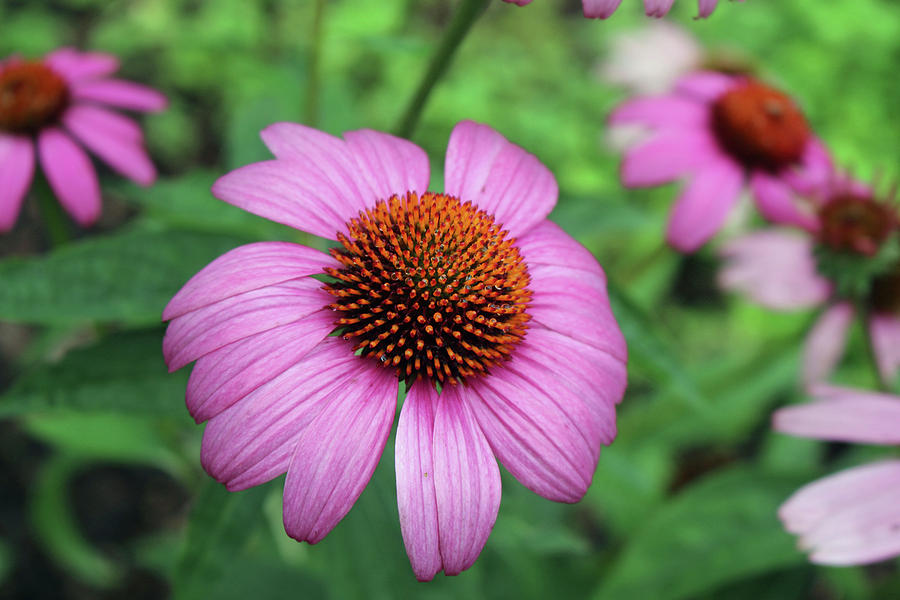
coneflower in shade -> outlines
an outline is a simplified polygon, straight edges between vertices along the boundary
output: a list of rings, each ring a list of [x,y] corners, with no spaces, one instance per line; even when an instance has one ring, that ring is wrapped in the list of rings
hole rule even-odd
[[[428,192],[429,161],[413,143],[371,130],[346,132],[343,140],[301,125],[282,123],[265,128],[261,136],[276,160],[248,165],[222,177],[212,188],[218,198],[261,216],[337,242],[328,254],[292,243],[266,242],[242,246],[220,257],[193,277],[167,306],[162,317],[170,322],[163,345],[168,366],[174,370],[196,361],[187,389],[187,408],[198,422],[207,421],[200,457],[205,470],[232,490],[248,489],[286,472],[283,525],[290,536],[313,544],[321,540],[351,508],[372,475],[392,427],[401,379],[408,389],[397,428],[395,462],[401,531],[417,579],[429,580],[440,570],[454,575],[474,564],[493,526],[500,502],[500,476],[495,456],[524,486],[553,501],[578,502],[590,485],[601,447],[615,438],[615,407],[624,394],[626,347],[607,300],[605,275],[591,254],[546,218],[557,200],[557,185],[551,173],[535,158],[484,125],[464,121],[454,128],[446,153],[444,193]]]
[[[799,547],[810,554],[810,560],[815,563],[840,566],[872,563],[900,555],[900,460],[891,459],[851,468],[809,484],[799,490],[780,507],[779,515],[786,529],[799,537]],[[842,442],[900,446],[900,397],[844,388],[820,386],[812,391],[816,402],[784,408],[775,413],[773,421],[776,430],[801,437]]]
[[[582,0],[584,17],[605,19],[611,16],[618,8],[623,0]],[[643,0],[644,8],[647,16],[659,18],[664,17],[670,10],[675,0]],[[718,4],[719,0],[698,0],[698,13],[700,17],[707,17],[712,14]],[[532,0],[504,0],[508,2],[513,3],[519,6],[530,4]]]
[[[610,115],[610,125],[644,125],[651,133],[648,138],[626,152],[621,169],[621,179],[626,187],[650,187],[685,178],[686,184],[671,212],[667,232],[667,241],[679,251],[692,252],[699,248],[721,228],[743,189],[748,185],[758,208],[764,216],[784,222],[790,219],[802,220],[803,216],[796,214],[793,197],[796,192],[810,190],[822,184],[833,170],[825,147],[812,133],[802,112],[789,96],[753,78],[716,72],[698,72],[681,77],[672,93],[662,96],[631,99],[620,106]]]
[[[167,99],[158,92],[138,84],[109,77],[119,68],[117,57],[102,53],[84,53],[68,48],[61,48],[36,61],[25,60],[15,56],[0,61],[0,232],[8,231],[15,225],[24,198],[32,182],[35,166],[35,150],[50,186],[64,208],[79,225],[86,226],[96,221],[101,211],[101,193],[96,173],[84,149],[90,150],[117,172],[142,185],[149,185],[155,180],[156,171],[144,148],[143,135],[138,124],[109,108],[146,112],[163,110]]]
[[[822,306],[826,308],[807,337],[803,363],[804,379],[808,384],[826,379],[844,353],[848,332],[855,318],[861,318],[866,328],[881,381],[890,384],[900,371],[900,231],[897,204],[891,197],[879,197],[867,186],[840,176],[807,203],[806,231],[776,228],[755,232],[727,242],[720,250],[726,261],[720,274],[720,283],[724,288],[741,292],[762,305],[778,310],[792,310]]]

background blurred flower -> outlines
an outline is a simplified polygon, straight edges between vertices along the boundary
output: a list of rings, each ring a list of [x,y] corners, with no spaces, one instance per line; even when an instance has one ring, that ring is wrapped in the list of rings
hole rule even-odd
[[[819,564],[838,565],[865,564],[900,555],[900,460],[887,460],[849,469],[807,485],[795,493],[778,511],[787,531],[798,535],[800,548],[810,553],[810,560]],[[819,386],[812,391],[815,402],[781,409],[774,414],[773,423],[776,430],[793,435],[816,439],[865,444],[900,445],[900,397],[845,388]]]
[[[623,103],[610,115],[610,125],[641,124],[653,131],[653,137],[626,152],[621,169],[622,182],[629,187],[654,186],[685,177],[690,180],[671,211],[666,240],[677,249],[687,253],[696,250],[720,229],[747,181],[757,205],[765,216],[782,213],[784,204],[791,204],[794,187],[809,187],[831,174],[831,163],[825,148],[811,132],[802,113],[788,96],[751,78],[715,72],[699,72],[680,78],[672,95],[638,98]]]
[[[584,15],[589,18],[598,18],[605,19],[611,16],[621,4],[622,0],[582,0]],[[660,18],[666,15],[674,4],[674,0],[643,0],[646,14],[652,17]],[[715,9],[719,0],[698,0],[699,17],[708,17]],[[533,0],[504,0],[522,6],[529,4]]]
[[[101,53],[84,53],[68,48],[61,48],[36,61],[27,61],[15,56],[0,61],[0,232],[10,230],[15,223],[23,200],[34,176],[35,147],[47,180],[62,205],[75,221],[84,226],[92,224],[100,216],[101,198],[96,172],[82,146],[93,152],[114,170],[142,185],[149,185],[156,178],[156,171],[144,148],[142,131],[135,122],[113,111],[108,107],[147,112],[162,110],[166,105],[166,98],[158,92],[135,83],[109,78],[120,66],[115,56]]]
[[[446,152],[445,194],[426,193],[430,167],[425,153],[410,142],[369,130],[347,132],[342,140],[300,125],[276,123],[261,134],[276,159],[243,167],[221,178],[213,187],[214,195],[245,210],[341,243],[329,256],[305,246],[276,242],[245,245],[217,259],[192,278],[166,307],[163,318],[170,321],[163,352],[172,371],[196,360],[187,391],[187,406],[197,421],[209,420],[203,436],[203,468],[233,491],[255,486],[288,471],[284,493],[284,524],[289,536],[316,544],[346,515],[370,479],[393,424],[399,378],[410,387],[399,418],[396,448],[397,495],[403,537],[416,577],[429,581],[440,569],[454,575],[474,564],[493,526],[500,503],[500,475],[494,456],[524,485],[546,498],[570,503],[581,499],[590,484],[601,447],[615,437],[615,406],[624,394],[626,348],[607,301],[604,273],[591,254],[545,218],[556,203],[557,183],[541,162],[487,127],[464,121],[454,129]],[[311,276],[322,274],[333,278],[324,286]]]

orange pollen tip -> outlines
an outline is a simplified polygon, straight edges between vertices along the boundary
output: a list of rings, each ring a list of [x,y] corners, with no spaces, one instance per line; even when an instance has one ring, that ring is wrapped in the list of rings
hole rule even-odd
[[[517,247],[492,217],[472,204],[444,194],[410,192],[380,202],[346,224],[349,235],[337,234],[341,246],[330,251],[343,268],[328,271],[335,280],[323,286],[336,300],[328,306],[337,311],[336,328],[344,340],[352,340],[362,356],[372,356],[410,385],[417,378],[429,379],[434,386],[460,383],[468,377],[483,374],[507,358],[526,333],[529,316],[526,311],[532,295],[527,267]]]
[[[712,104],[712,126],[720,145],[730,154],[748,168],[762,168],[772,172],[797,163],[801,158],[810,135],[808,124],[803,114],[790,97],[779,91],[750,79],[721,96]]]
[[[0,68],[0,130],[15,133],[32,133],[58,120],[69,102],[69,91],[66,82],[52,69],[40,62],[15,62]]]

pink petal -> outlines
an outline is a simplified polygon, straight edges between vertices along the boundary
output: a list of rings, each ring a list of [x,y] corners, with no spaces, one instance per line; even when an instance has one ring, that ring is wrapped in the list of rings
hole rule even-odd
[[[153,89],[130,81],[111,79],[80,82],[72,85],[71,91],[73,99],[100,103],[128,110],[143,112],[156,112],[164,110],[169,102],[164,95]]]
[[[750,188],[759,211],[768,220],[776,224],[794,225],[813,232],[818,230],[818,219],[813,206],[795,193],[786,181],[765,171],[758,170],[752,173],[750,177]]]
[[[85,113],[76,106],[65,112],[62,122],[72,135],[116,171],[138,183],[145,186],[152,184],[156,177],[156,170],[147,153],[140,137],[135,138],[133,131],[122,122],[124,118],[103,110],[86,107],[89,112]]]
[[[281,212],[289,213],[307,211],[312,217],[303,216],[301,221],[313,218],[319,228],[315,231],[293,219],[287,224],[334,240],[337,231],[345,231],[344,224],[360,212],[393,195],[413,191],[420,193],[427,190],[429,175],[429,166],[426,154],[414,144],[385,134],[367,130],[346,133],[347,142],[317,130],[295,123],[277,123],[264,129],[261,135],[268,148],[280,159],[290,164],[289,168],[301,183],[297,184],[302,190],[294,193],[285,211],[257,213],[277,221]],[[250,208],[231,199],[222,198],[255,213],[257,208]],[[306,209],[290,206],[297,203],[307,204]],[[325,212],[325,217],[319,220],[316,215]],[[248,205],[266,208],[257,202]],[[252,186],[244,193],[253,193]]]
[[[605,19],[612,15],[621,3],[621,0],[582,0],[584,16],[588,18],[598,18]]]
[[[469,407],[467,390],[458,385],[445,387],[439,397],[435,416],[433,456],[440,548],[445,574],[455,575],[470,567],[478,557],[493,527],[499,507],[501,495],[501,485],[499,469],[488,444]]]
[[[192,277],[170,301],[163,312],[162,320],[170,320],[202,307],[242,293],[294,279],[323,273],[326,266],[339,267],[338,263],[326,254],[308,247],[286,242],[261,242],[244,245],[230,251],[216,259]]]
[[[178,317],[170,322],[163,341],[163,352],[170,371],[174,371],[199,358],[217,349],[255,334],[297,321],[329,304],[332,297],[321,289],[321,283],[311,277],[288,281],[235,295]]]
[[[570,268],[583,270],[600,277],[605,281],[605,276],[601,267],[594,256],[583,246],[570,236],[558,225],[549,220],[545,220],[530,230],[526,235],[519,238],[516,243],[520,253],[529,267],[540,265],[553,266],[564,266]]]
[[[703,130],[665,129],[645,142],[631,149],[625,154],[621,167],[621,180],[626,187],[635,187],[656,186],[679,178],[715,162],[721,162],[720,153],[708,131]]]
[[[822,141],[812,135],[807,142],[799,167],[786,169],[782,175],[785,181],[792,187],[794,191],[802,195],[810,196],[814,195],[825,187],[833,183],[837,175],[828,149]]]
[[[510,3],[513,3],[519,6],[525,6],[531,3],[532,0],[503,0]]]
[[[102,130],[110,135],[131,141],[138,144],[143,144],[144,138],[141,128],[134,120],[113,111],[97,106],[86,104],[77,104],[69,107],[65,112],[64,119],[76,119],[88,126]]]
[[[843,354],[846,343],[847,334],[855,314],[853,307],[850,303],[840,303],[832,306],[824,312],[808,335],[805,343],[803,363],[803,380],[808,385],[824,380],[828,377]]]
[[[648,16],[660,18],[666,15],[670,10],[674,0],[644,0],[645,11]]]
[[[640,97],[629,100],[616,108],[611,114],[608,121],[610,125],[635,124],[642,124],[652,128],[681,128],[688,129],[703,128],[708,125],[709,117],[709,109],[705,104],[678,96],[661,96],[657,97]]]
[[[55,194],[64,208],[80,226],[87,226],[96,221],[101,211],[100,189],[95,170],[86,153],[58,128],[52,127],[41,131],[38,140],[38,152],[43,170]]]
[[[94,52],[79,52],[71,48],[60,48],[44,57],[43,62],[70,82],[106,77],[119,69],[119,62],[118,58],[110,54]]]
[[[435,477],[432,454],[435,410],[438,400],[437,393],[428,381],[418,381],[412,385],[404,401],[397,428],[395,454],[395,468],[397,480],[397,497],[401,530],[406,550],[416,577],[420,581],[430,581],[442,567],[442,562],[439,543],[438,518],[435,490]]]
[[[897,376],[897,372],[900,367],[900,317],[887,313],[875,313],[870,316],[869,329],[876,360],[881,377],[887,382],[892,383]]]
[[[286,532],[295,539],[315,544],[324,538],[347,513],[365,488],[381,456],[395,415],[398,384],[394,373],[364,359],[366,370],[353,379],[340,378],[343,388],[300,436],[289,467],[284,490],[283,518]]]
[[[190,413],[198,423],[213,417],[265,383],[275,378],[302,358],[334,329],[334,316],[331,310],[321,309],[298,321],[253,335],[218,349],[198,359],[189,379],[186,395],[187,406]]]
[[[490,127],[469,121],[462,121],[453,129],[448,145],[445,166],[445,189],[448,194],[473,203],[496,219],[497,223],[514,237],[522,235],[548,215],[557,201],[558,191],[556,180],[547,168],[534,156],[508,141]]]
[[[733,88],[740,80],[736,77],[717,72],[709,71],[699,71],[682,77],[677,83],[676,90],[679,93],[689,95],[703,101],[713,101],[726,92]]]
[[[773,426],[776,430],[796,436],[827,440],[873,444],[900,444],[900,397],[883,394],[869,393],[852,390],[843,390],[837,393],[833,389],[823,398],[818,397],[816,402],[782,408],[773,415]]]
[[[0,134],[0,232],[5,232],[11,230],[15,224],[25,195],[29,188],[33,177],[35,160],[33,143],[27,136],[12,136]]]
[[[683,252],[692,252],[696,250],[712,237],[722,226],[738,198],[743,185],[744,174],[736,164],[720,160],[698,171],[687,185],[673,207],[667,229],[667,241],[675,248]]]
[[[812,250],[813,243],[809,236],[790,230],[771,229],[758,231],[727,241],[719,252],[725,260],[724,265],[719,274],[719,285],[725,289],[742,293],[763,306],[777,310],[790,310],[808,308],[822,304],[830,297],[832,285],[818,273]]]
[[[200,460],[209,474],[232,490],[243,489],[257,485],[287,471],[296,443],[304,429],[336,398],[342,398],[348,387],[356,389],[366,380],[372,365],[353,355],[351,346],[339,338],[329,336],[284,372],[262,385],[245,397],[209,420],[204,433]]]
[[[799,546],[811,552],[811,560],[820,564],[841,565],[864,564],[881,560],[900,554],[900,504],[896,501],[900,492],[900,461],[890,460],[850,469],[812,483],[798,490],[779,510],[779,515],[788,531],[800,535]]]
[[[717,6],[718,0],[699,0],[699,16],[703,18],[707,17],[712,14]]]

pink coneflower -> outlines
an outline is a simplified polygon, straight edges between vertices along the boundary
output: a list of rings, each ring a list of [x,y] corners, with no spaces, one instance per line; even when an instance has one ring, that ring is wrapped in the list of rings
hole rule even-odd
[[[605,19],[611,16],[618,8],[623,0],[582,0],[584,16],[590,18],[596,18]],[[644,8],[647,16],[660,18],[666,15],[674,4],[674,0],[643,0]],[[708,17],[715,9],[719,0],[698,0],[699,17]],[[504,0],[521,6],[530,4],[532,0]]]
[[[804,379],[808,384],[828,377],[843,354],[849,328],[856,317],[863,318],[881,379],[888,384],[895,378],[900,367],[900,232],[896,207],[888,200],[876,198],[867,187],[850,182],[839,182],[830,186],[831,190],[819,199],[809,215],[811,233],[781,229],[759,231],[728,242],[721,251],[727,262],[720,275],[720,283],[726,288],[742,292],[762,305],[780,310],[827,306],[807,338],[804,362]]]
[[[622,182],[629,187],[654,186],[683,178],[689,180],[671,212],[666,239],[676,249],[686,252],[695,251],[719,230],[747,182],[757,205],[764,216],[782,218],[793,208],[792,190],[810,188],[822,181],[831,173],[831,163],[825,148],[812,133],[803,114],[789,96],[750,77],[713,72],[697,72],[681,78],[672,94],[629,100],[614,111],[610,118],[610,125],[639,124],[652,130],[653,136],[626,152],[621,171]]]
[[[549,500],[577,502],[589,487],[601,448],[615,437],[615,406],[624,394],[626,348],[607,299],[604,273],[591,254],[546,218],[558,198],[555,178],[539,161],[486,126],[464,121],[453,130],[446,155],[445,193],[427,192],[430,165],[424,152],[410,142],[370,130],[346,132],[343,140],[300,125],[283,123],[265,128],[261,137],[277,159],[243,167],[219,179],[212,189],[218,198],[269,219],[339,242],[328,254],[291,243],[267,242],[242,246],[222,256],[194,276],[166,307],[162,318],[171,321],[163,344],[167,363],[173,371],[197,360],[187,388],[187,408],[198,422],[207,421],[200,458],[207,471],[231,490],[248,489],[286,472],[283,521],[288,534],[299,541],[318,542],[344,517],[369,481],[394,421],[399,379],[409,389],[398,420],[395,460],[401,530],[416,578],[429,581],[439,570],[455,575],[474,564],[493,526],[500,501],[500,476],[495,457],[523,484]]]
[[[7,231],[15,224],[25,195],[31,185],[35,163],[35,146],[45,175],[59,201],[76,222],[83,226],[91,225],[99,216],[101,205],[100,191],[96,173],[82,146],[96,154],[114,170],[142,185],[149,185],[156,177],[155,169],[145,151],[140,127],[130,119],[108,109],[109,107],[138,111],[158,111],[166,106],[166,98],[156,91],[131,82],[108,78],[119,68],[118,60],[113,55],[98,53],[82,53],[69,48],[61,48],[36,61],[27,61],[14,56],[0,62],[0,232]]]
[[[849,469],[814,482],[800,489],[780,508],[779,515],[787,530],[799,536],[799,548],[810,553],[811,562],[829,565],[854,565],[871,563],[900,555],[900,460],[886,460]],[[835,387],[820,386],[812,392],[817,402],[780,409],[774,416],[774,428],[782,432],[815,439],[867,444],[900,445],[900,397]]]

